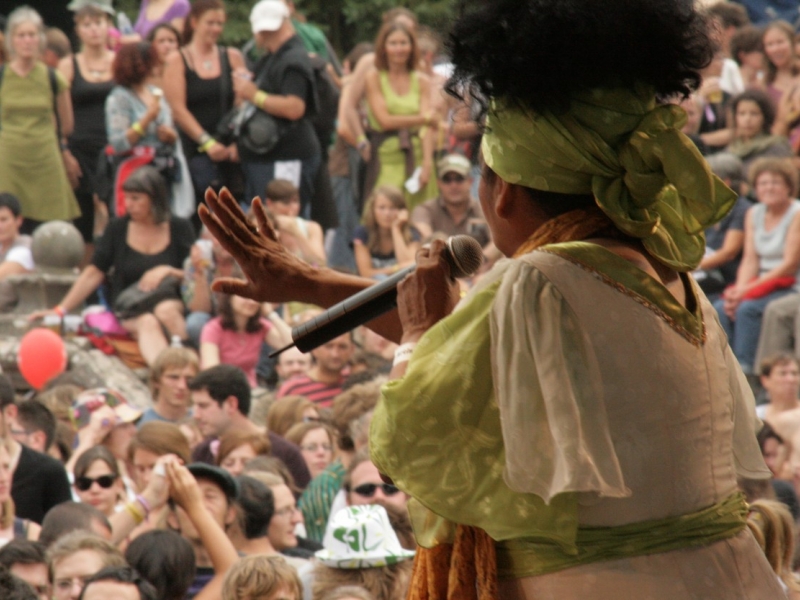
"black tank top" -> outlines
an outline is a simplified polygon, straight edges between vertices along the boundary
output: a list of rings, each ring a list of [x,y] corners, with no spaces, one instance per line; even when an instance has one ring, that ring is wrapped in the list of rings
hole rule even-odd
[[[76,58],[73,57],[74,76],[71,88],[71,95],[74,117],[74,130],[69,139],[70,144],[90,145],[94,147],[101,148],[107,144],[107,137],[105,119],[105,101],[115,84],[113,80],[99,83],[89,82],[83,78]]]
[[[183,52],[181,54],[184,63],[186,84],[186,105],[188,110],[203,128],[207,132],[214,136],[218,123],[224,114],[233,106],[234,96],[231,83],[227,87],[229,91],[223,102],[222,96],[223,92],[222,85],[223,77],[230,77],[231,72],[228,60],[227,49],[218,47],[220,64],[220,76],[213,78],[202,78],[190,67]],[[189,157],[197,153],[196,148],[197,144],[181,131],[181,138],[185,154]]]

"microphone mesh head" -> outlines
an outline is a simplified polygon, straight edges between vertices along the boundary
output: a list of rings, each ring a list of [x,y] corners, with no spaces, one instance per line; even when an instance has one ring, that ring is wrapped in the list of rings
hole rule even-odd
[[[477,271],[483,263],[483,255],[482,248],[478,242],[470,236],[466,235],[456,235],[447,239],[447,247],[449,251],[448,257],[451,269],[451,275],[454,279],[457,278],[469,277]]]

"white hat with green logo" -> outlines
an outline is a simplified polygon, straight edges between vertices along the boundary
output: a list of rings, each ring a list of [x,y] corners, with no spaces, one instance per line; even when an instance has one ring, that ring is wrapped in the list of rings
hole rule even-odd
[[[378,505],[349,506],[337,512],[329,521],[323,542],[324,549],[316,552],[317,560],[328,566],[341,569],[355,569],[381,567],[394,564],[412,558],[416,552],[402,548],[384,507]]]

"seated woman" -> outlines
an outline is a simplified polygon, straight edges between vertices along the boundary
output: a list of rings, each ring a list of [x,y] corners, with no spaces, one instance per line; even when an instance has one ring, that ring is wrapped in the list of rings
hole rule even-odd
[[[219,316],[212,319],[203,327],[200,338],[200,355],[202,368],[206,369],[222,363],[233,365],[243,369],[252,388],[257,385],[256,370],[260,355],[262,344],[266,343],[273,348],[280,348],[291,343],[291,329],[275,311],[270,311],[265,319],[262,315],[262,304],[244,297],[220,294],[218,308]]]
[[[32,319],[49,313],[62,314],[78,309],[84,300],[104,283],[108,284],[108,304],[114,308],[115,301],[123,291],[135,285],[143,292],[153,292],[163,284],[168,287],[170,276],[179,281],[183,274],[181,268],[194,241],[194,231],[189,221],[170,215],[165,180],[154,167],[145,166],[134,172],[122,185],[127,215],[113,219],[96,245],[91,264],[86,267],[62,300],[53,310],[34,313]],[[182,340],[186,339],[184,308],[177,285],[172,296],[165,292],[164,299],[157,302],[151,311],[121,319],[120,325],[138,340],[140,353],[147,364],[151,366],[168,343],[165,332]]]
[[[748,172],[750,165],[759,158],[772,156],[779,157],[792,157],[792,150],[786,137],[773,135],[770,132],[775,119],[775,110],[768,96],[760,90],[750,89],[735,97],[731,103],[731,110],[734,119],[733,130],[734,140],[726,147],[726,151],[735,155],[742,160],[744,171]]]
[[[789,159],[765,158],[755,162],[750,172],[750,179],[759,203],[748,212],[745,221],[744,251],[735,284],[724,291],[723,297],[714,304],[733,351],[745,373],[754,373],[755,359],[763,314],[768,303],[790,293],[800,285],[794,281],[800,274],[800,201],[794,199],[798,191],[798,174]]]
[[[142,164],[152,164],[158,168],[169,187],[168,197],[173,214],[182,217],[190,217],[194,212],[195,205],[194,194],[188,169],[173,122],[171,110],[160,89],[150,84],[150,78],[156,74],[160,64],[156,48],[147,41],[134,44],[126,44],[118,51],[112,66],[116,84],[106,100],[105,108],[106,128],[110,149],[114,152],[115,174],[115,197],[110,203],[118,217],[124,215],[125,208],[119,193],[120,185],[131,171]]]
[[[15,513],[15,506],[11,494],[13,471],[8,443],[0,437],[0,547],[13,539],[22,538],[32,540],[38,540],[41,528],[37,523],[24,519],[16,518]]]
[[[409,215],[403,195],[400,190],[392,186],[379,186],[373,190],[365,206],[364,225],[356,228],[353,242],[357,267],[360,276],[382,279],[413,263],[416,252],[420,245],[420,236],[416,229],[409,225]]]

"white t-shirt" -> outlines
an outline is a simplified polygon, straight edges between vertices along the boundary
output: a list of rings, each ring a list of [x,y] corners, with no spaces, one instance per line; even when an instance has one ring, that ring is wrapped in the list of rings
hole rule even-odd
[[[0,253],[0,263],[8,261],[17,263],[27,270],[31,271],[35,267],[30,246],[31,240],[30,236],[20,234],[5,253]]]

